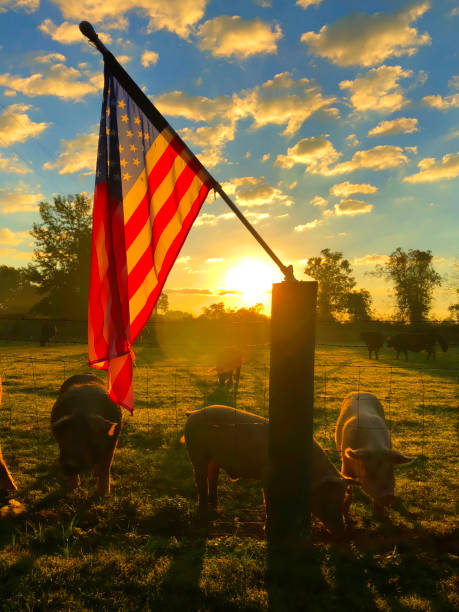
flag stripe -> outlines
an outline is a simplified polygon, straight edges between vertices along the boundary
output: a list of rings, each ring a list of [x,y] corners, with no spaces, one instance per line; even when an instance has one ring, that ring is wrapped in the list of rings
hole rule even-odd
[[[203,183],[190,211],[183,221],[182,228],[173,241],[165,257],[158,279],[157,284],[154,288],[146,301],[144,306],[139,312],[135,318],[131,318],[131,334],[134,339],[136,338],[149,318],[166,280],[173,263],[177,257],[184,242],[199,211],[201,206],[205,199],[210,188],[208,184]]]

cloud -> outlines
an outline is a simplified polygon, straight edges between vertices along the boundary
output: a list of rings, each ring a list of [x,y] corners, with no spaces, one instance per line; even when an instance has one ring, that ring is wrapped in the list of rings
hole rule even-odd
[[[332,168],[327,167],[321,168],[321,173],[330,176],[351,172],[361,168],[369,169],[375,171],[380,171],[397,167],[409,161],[402,148],[390,145],[380,145],[370,149],[355,152],[351,160],[338,164]]]
[[[194,226],[213,226],[217,225],[220,221],[224,221],[236,218],[233,212],[229,212],[231,213],[226,213],[218,215],[206,213],[200,213],[194,222]]]
[[[57,169],[60,174],[70,174],[87,170],[95,172],[98,142],[98,135],[95,127],[94,132],[87,134],[78,134],[75,138],[67,140],[63,139],[60,142],[61,151],[57,158],[54,162],[46,162],[42,167],[47,170]]]
[[[235,123],[230,124],[217,124],[195,128],[185,128],[180,130],[180,134],[185,142],[195,145],[202,148],[199,158],[202,164],[209,168],[213,167],[219,163],[226,161],[222,153],[222,149],[227,142],[234,140],[235,134]]]
[[[367,184],[352,184],[348,181],[346,181],[341,183],[334,185],[330,188],[330,194],[336,197],[342,197],[346,198],[355,193],[361,193],[365,194],[374,193],[379,189],[373,185]]]
[[[420,161],[418,164],[420,171],[416,174],[405,177],[403,180],[410,183],[433,182],[443,180],[456,178],[459,174],[459,152],[456,153],[444,155],[441,161],[436,162],[435,158],[426,158]]]
[[[310,6],[318,6],[321,4],[322,0],[297,0],[295,5],[298,5],[303,8],[306,9]]]
[[[45,68],[41,72],[37,72],[29,77],[22,77],[8,73],[0,74],[0,85],[6,87],[11,91],[19,92],[27,96],[32,97],[51,95],[64,99],[76,101],[81,101],[86,95],[100,93],[102,86],[103,76],[99,73],[84,75],[77,69],[69,67],[62,63],[57,63]]]
[[[401,133],[412,133],[418,131],[418,119],[402,117],[397,119],[381,122],[374,128],[368,132],[368,137],[393,135]]]
[[[287,206],[293,205],[293,200],[279,189],[268,184],[263,176],[259,177],[242,177],[236,178],[222,185],[228,195],[234,195],[238,205],[246,207],[253,207],[267,205],[279,204]]]
[[[430,44],[430,36],[426,33],[420,34],[411,24],[423,15],[430,7],[429,1],[418,4],[411,4],[394,13],[377,13],[369,14],[359,13],[340,19],[332,25],[324,25],[318,33],[311,31],[304,33],[301,37],[301,41],[307,44],[311,53],[327,59],[333,63],[342,66],[360,65],[365,66],[377,65],[389,58],[415,54],[421,45]]]
[[[2,213],[31,212],[38,212],[38,203],[44,199],[43,194],[31,192],[25,185],[19,183],[19,186],[14,189],[4,188],[0,188],[0,209]]]
[[[342,201],[334,206],[336,216],[353,216],[370,213],[373,209],[373,205],[359,200],[349,199]]]
[[[208,123],[218,119],[232,125],[239,120],[250,117],[254,118],[252,128],[257,129],[269,124],[286,125],[283,135],[293,135],[311,115],[319,112],[334,117],[338,116],[338,110],[331,106],[337,99],[333,97],[324,97],[319,87],[307,78],[294,80],[289,72],[277,74],[271,79],[259,86],[236,93],[231,96],[222,96],[212,99],[201,96],[190,96],[179,90],[159,95],[153,101],[163,114],[184,117],[193,121],[202,121]]]
[[[19,160],[17,154],[14,154],[10,157],[4,157],[0,152],[0,171],[3,172],[12,173],[21,175],[31,173],[32,169],[28,167],[25,163]]]
[[[0,147],[7,147],[17,142],[23,142],[30,138],[38,137],[43,131],[51,125],[45,122],[37,123],[32,121],[26,112],[32,107],[21,104],[15,104],[7,107],[0,116]]]
[[[17,232],[13,232],[8,228],[0,228],[0,244],[4,244],[13,246],[17,246],[26,240],[31,239],[30,231]]]
[[[36,63],[46,63],[61,62],[65,62],[67,58],[63,55],[59,53],[49,53],[47,54],[34,56],[33,61]]]
[[[158,62],[159,57],[158,53],[155,52],[150,50],[145,50],[142,54],[141,59],[141,63],[143,67],[149,67],[150,65],[154,65]]]
[[[0,13],[9,10],[22,10],[27,13],[31,13],[36,12],[40,4],[40,0],[0,0]]]
[[[386,263],[390,259],[388,255],[380,254],[369,254],[359,258],[355,257],[352,264],[359,266],[360,265],[381,265]]]
[[[238,16],[221,15],[200,25],[197,32],[198,46],[201,50],[209,51],[216,57],[229,57],[233,56],[242,61],[255,54],[268,54],[277,53],[277,42],[282,36],[282,31],[279,25],[275,24],[273,32],[270,25],[258,18],[245,20]]]
[[[125,28],[127,24],[125,14],[133,10],[149,19],[148,28],[150,32],[165,29],[183,38],[188,38],[194,25],[202,19],[209,0],[155,0],[115,0],[111,2],[94,2],[94,0],[82,0],[77,3],[66,0],[52,0],[59,7],[64,18],[78,23],[82,16],[94,24],[104,22],[104,26],[108,28],[107,21],[111,28]]]
[[[459,107],[459,94],[453,94],[448,96],[443,97],[440,95],[434,95],[426,96],[422,99],[422,103],[427,106],[441,110],[447,110],[451,108]]]
[[[270,158],[270,153],[267,153],[263,155],[261,159],[262,162],[267,162]]]
[[[238,290],[226,289],[212,289],[204,288],[206,289],[196,288],[177,288],[171,289],[168,288],[166,293],[177,294],[194,295],[192,294],[201,295],[218,296],[233,295],[242,295],[243,292]]]
[[[293,146],[287,149],[287,155],[278,155],[275,164],[285,168],[290,168],[297,164],[301,164],[305,165],[308,172],[316,173],[321,173],[329,167],[329,165],[337,161],[341,155],[335,149],[331,142],[323,136],[311,137],[302,139]]]
[[[205,260],[207,264],[208,263],[217,263],[222,262],[225,260],[222,258],[209,258]]]
[[[349,134],[345,139],[347,145],[350,146],[355,147],[359,146],[360,142],[357,137],[356,134]]]
[[[302,225],[298,225],[294,227],[294,231],[298,232],[302,232],[313,229],[322,225],[323,225],[324,221],[320,219],[316,219],[312,221]]]
[[[87,44],[87,39],[81,32],[77,24],[65,21],[59,25],[54,24],[52,20],[48,18],[43,21],[38,27],[39,30],[46,35],[50,36],[54,40],[62,44],[71,44],[80,43]],[[109,34],[98,32],[99,38],[106,44],[111,44],[111,37]]]
[[[317,207],[325,207],[328,205],[328,201],[324,198],[318,195],[314,196],[310,201],[310,204]]]
[[[369,111],[388,112],[390,113],[398,110],[408,103],[398,83],[398,79],[411,77],[412,70],[402,70],[401,66],[388,66],[384,65],[370,70],[363,76],[358,76],[354,81],[348,80],[339,82],[340,88],[349,90],[350,94],[350,101],[355,110],[362,112]]]

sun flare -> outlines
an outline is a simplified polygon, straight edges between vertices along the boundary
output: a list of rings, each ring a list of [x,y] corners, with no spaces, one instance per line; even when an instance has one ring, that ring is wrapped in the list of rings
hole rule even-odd
[[[244,306],[252,306],[258,303],[263,303],[265,310],[269,310],[270,294],[272,284],[282,280],[282,275],[275,265],[260,260],[247,258],[241,260],[234,266],[228,269],[225,276],[225,289],[237,291],[241,293],[241,300]]]

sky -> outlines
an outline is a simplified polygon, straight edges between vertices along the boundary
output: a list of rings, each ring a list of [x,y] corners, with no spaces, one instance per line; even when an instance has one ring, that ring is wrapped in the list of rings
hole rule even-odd
[[[325,248],[341,252],[352,264],[358,287],[371,291],[377,315],[389,316],[394,308],[392,287],[370,274],[395,248],[432,250],[436,270],[448,279],[436,295],[434,314],[444,317],[454,297],[449,287],[458,259],[459,125],[459,68],[458,55],[459,1],[451,0],[403,2],[392,0],[124,0],[96,3],[91,0],[0,0],[0,265],[23,266],[30,262],[35,244],[29,232],[34,222],[39,222],[38,204],[58,194],[93,193],[103,76],[102,58],[77,28],[80,20],[89,20],[107,46],[225,190],[285,265],[293,264],[297,280],[306,280],[305,263]],[[221,301],[232,307],[250,306],[261,301],[269,313],[271,283],[283,280],[280,271],[222,200],[210,192],[165,285],[171,308],[199,314],[204,306]]]

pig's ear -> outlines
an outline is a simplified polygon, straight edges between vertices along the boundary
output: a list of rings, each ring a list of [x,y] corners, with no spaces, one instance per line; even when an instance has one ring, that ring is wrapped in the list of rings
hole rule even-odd
[[[113,436],[118,423],[110,421],[99,415],[90,415],[89,419],[90,418],[89,422],[91,430],[95,433],[107,434],[109,436]]]
[[[363,448],[355,449],[349,447],[345,449],[345,453],[344,453],[347,458],[356,460],[367,457],[369,453],[369,451]]]
[[[411,457],[404,455],[398,451],[392,450],[390,452],[392,459],[395,464],[399,464],[408,463],[417,458],[415,457]]]
[[[52,424],[52,430],[54,431],[58,431],[61,429],[72,420],[72,416],[67,415],[60,418],[54,422]]]

